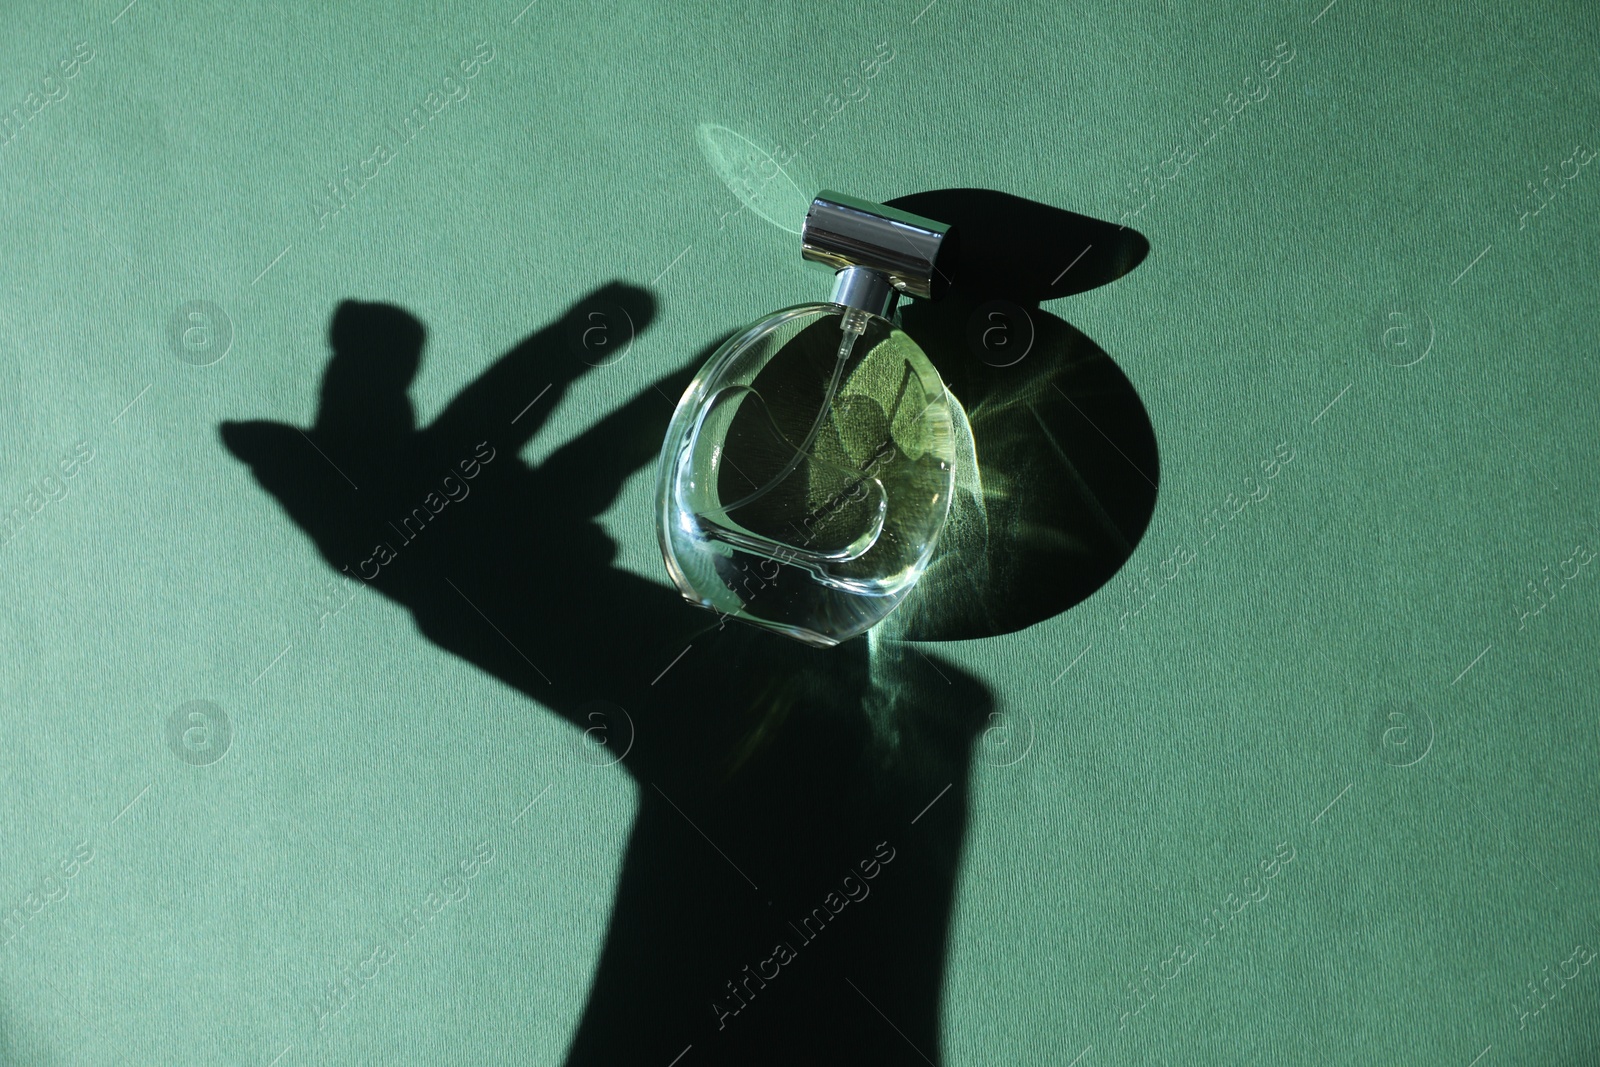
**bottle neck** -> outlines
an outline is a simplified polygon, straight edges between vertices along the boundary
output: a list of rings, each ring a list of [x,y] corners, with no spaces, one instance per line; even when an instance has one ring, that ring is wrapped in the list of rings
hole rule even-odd
[[[859,309],[887,319],[891,317],[896,305],[898,294],[886,275],[866,267],[852,266],[836,271],[834,286],[829,302],[847,307]]]

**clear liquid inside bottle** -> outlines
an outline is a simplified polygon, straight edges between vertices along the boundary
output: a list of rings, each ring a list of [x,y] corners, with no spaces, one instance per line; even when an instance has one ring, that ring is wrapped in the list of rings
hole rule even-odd
[[[816,645],[832,645],[865,631],[892,611],[924,572],[948,515],[956,453],[951,397],[920,347],[886,318],[836,304],[818,303],[783,309],[730,340],[708,361],[679,404],[664,445],[658,484],[659,532],[669,572],[684,596],[694,603]]]

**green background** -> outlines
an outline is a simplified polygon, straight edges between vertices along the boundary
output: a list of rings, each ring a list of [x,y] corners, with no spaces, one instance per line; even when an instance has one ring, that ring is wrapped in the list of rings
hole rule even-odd
[[[1600,168],[1583,166],[1536,215],[1529,188],[1598,143],[1595,13],[1586,5],[1272,3],[1226,14],[1202,3],[985,6],[965,0],[743,7],[481,3],[436,12],[345,4],[331,11],[143,1],[8,7],[0,40],[0,107],[20,109],[80,41],[94,54],[0,151],[0,506],[28,515],[1,546],[0,910],[16,909],[84,842],[92,857],[0,952],[0,1054],[19,1064],[559,1061],[583,1005],[637,795],[626,775],[587,763],[568,726],[421,637],[404,610],[366,594],[324,620],[331,569],[216,436],[223,419],[312,421],[332,310],[344,298],[394,302],[427,323],[430,347],[412,395],[424,422],[500,352],[612,277],[652,288],[661,312],[623,360],[585,376],[526,456],[553,449],[722,334],[779,307],[825,296],[826,278],[799,262],[796,237],[740,205],[695,136],[708,123],[800,150],[795,183],[878,199],[947,186],[995,188],[1113,221],[1147,200],[1137,187],[1286,41],[1294,53],[1255,101],[1128,221],[1151,241],[1147,261],[1119,282],[1048,306],[1107,350],[1140,391],[1162,452],[1161,492],[1149,531],[1117,580],[1067,613],[1019,633],[939,649],[998,694],[1002,717],[979,740],[946,979],[942,1059],[951,1063],[1589,1063],[1600,1054],[1600,967],[1586,965],[1537,1016],[1526,986],[1600,940],[1595,703],[1600,577],[1584,566],[1527,618],[1529,590],[1597,546],[1595,301]],[[496,859],[339,1023],[318,1032],[306,1004],[374,932],[486,839]],[[318,197],[484,41],[495,57],[339,214],[319,223]],[[1131,983],[1157,968],[1284,843],[1296,858],[1125,1027]],[[664,583],[643,470],[606,517],[623,566]],[[168,718],[188,700],[214,701],[234,731],[223,759],[194,767],[167,745]],[[198,367],[171,327],[177,309],[199,299],[223,309],[233,337],[221,361]],[[1202,520],[1256,483],[1281,443],[1295,458],[1203,548]],[[82,441],[94,454],[36,514],[26,500]],[[857,98],[830,115],[881,41],[894,52]]]

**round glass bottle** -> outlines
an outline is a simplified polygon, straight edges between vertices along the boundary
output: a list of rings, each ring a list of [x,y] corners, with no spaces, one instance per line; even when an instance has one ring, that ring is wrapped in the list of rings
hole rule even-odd
[[[668,572],[686,599],[711,610],[816,645],[833,645],[869,629],[897,606],[926,569],[948,515],[957,452],[951,396],[924,353],[890,318],[897,291],[930,296],[934,265],[947,230],[938,223],[826,192],[814,200],[803,236],[803,255],[839,268],[831,300],[779,310],[723,344],[691,382],[676,410],[663,447],[658,480],[658,531]]]

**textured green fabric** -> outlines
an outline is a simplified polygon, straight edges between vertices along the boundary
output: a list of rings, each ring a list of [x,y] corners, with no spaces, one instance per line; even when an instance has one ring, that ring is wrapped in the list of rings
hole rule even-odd
[[[1592,5],[1163,4],[657,4],[280,5],[113,3],[9,6],[0,43],[0,442],[0,725],[0,1062],[22,1064],[559,1063],[585,1007],[639,790],[569,726],[422,635],[405,610],[343,581],[217,436],[226,419],[312,424],[334,310],[344,298],[395,303],[426,324],[429,347],[411,396],[425,423],[497,356],[611,278],[651,288],[659,312],[622,358],[574,384],[525,458],[549,453],[722,335],[782,306],[825,297],[826,279],[796,256],[794,199],[826,186],[875,200],[949,186],[999,189],[1138,228],[1152,251],[1126,279],[1047,307],[1105,348],[1139,390],[1161,449],[1160,493],[1151,525],[1118,579],[1062,616],[1003,637],[937,647],[996,696],[998,717],[976,740],[941,1012],[940,1062],[971,1064],[1590,1063],[1600,1057],[1600,847],[1596,835],[1600,500],[1596,448],[1597,32]],[[623,568],[664,584],[645,468],[603,516]],[[748,211],[727,182],[729,133],[792,152],[792,190]],[[353,996],[332,1019],[328,987],[353,973]]]

